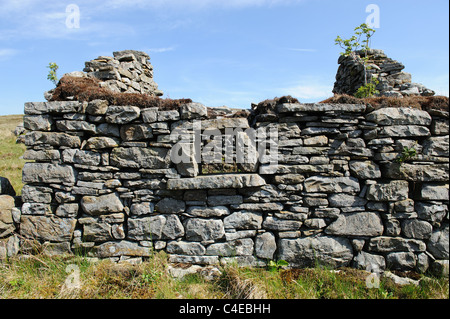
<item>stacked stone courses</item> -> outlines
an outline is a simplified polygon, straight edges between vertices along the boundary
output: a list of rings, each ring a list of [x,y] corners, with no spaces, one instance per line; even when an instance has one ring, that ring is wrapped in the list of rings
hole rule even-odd
[[[388,108],[369,110],[365,105],[284,103],[276,105],[276,121],[264,122],[256,119],[251,127],[275,127],[278,132],[278,165],[275,172],[270,165],[261,163],[247,171],[231,174],[201,175],[195,168],[196,163],[180,165],[170,162],[170,152],[175,143],[170,137],[170,132],[200,119],[205,127],[250,127],[246,118],[207,118],[207,108],[199,103],[188,103],[177,110],[163,111],[153,108],[144,109],[134,106],[115,106],[97,100],[90,102],[71,101],[26,103],[24,125],[28,132],[25,139],[27,150],[24,156],[27,161],[23,170],[23,203],[18,230],[21,237],[41,241],[51,253],[84,252],[91,256],[118,260],[147,257],[155,250],[165,250],[169,255],[169,262],[207,265],[236,260],[242,265],[263,266],[270,259],[284,259],[293,267],[313,266],[318,262],[334,267],[350,266],[362,269],[370,267],[425,271],[434,264],[448,264],[449,112],[439,111],[431,112],[408,108]],[[400,164],[397,160],[404,147],[416,149],[418,155]]]
[[[106,100],[78,101],[72,96],[65,101],[29,102],[24,107],[25,147],[22,197],[18,200],[2,180],[0,200],[0,260],[32,247],[29,242],[38,241],[49,254],[79,253],[92,257],[140,262],[156,251],[165,250],[171,263],[214,265],[235,261],[242,265],[261,267],[271,260],[286,260],[291,267],[307,267],[323,264],[333,268],[348,267],[381,272],[386,269],[419,271],[448,269],[449,253],[449,112],[444,110],[387,107],[378,109],[360,104],[297,103],[290,99],[281,99],[266,113],[256,108],[251,112],[226,108],[210,108],[194,102],[163,109],[133,105],[114,105]],[[246,154],[256,151],[249,144],[246,129],[277,131],[276,154],[264,154],[257,162],[237,163],[231,172],[216,173],[192,152],[189,163],[175,163],[172,156],[182,150],[194,150],[195,127],[201,127],[201,144],[212,142],[205,130],[214,129],[224,135],[231,129],[246,147]],[[103,81],[101,85],[116,93],[137,93],[158,96],[162,94],[153,81],[153,70],[145,53],[127,50],[86,62],[85,72],[74,72],[68,76],[95,77]],[[410,158],[403,154],[406,149],[416,154]]]

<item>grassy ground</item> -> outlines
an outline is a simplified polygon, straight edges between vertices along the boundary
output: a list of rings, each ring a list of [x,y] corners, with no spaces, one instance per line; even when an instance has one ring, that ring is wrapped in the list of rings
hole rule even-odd
[[[0,262],[0,299],[55,299],[59,298],[96,299],[145,299],[149,298],[164,299],[284,299],[449,299],[449,287],[448,278],[429,278],[422,280],[420,285],[399,287],[387,279],[382,279],[379,288],[367,288],[366,284],[367,272],[350,269],[345,269],[335,272],[320,268],[297,270],[287,270],[269,271],[265,269],[240,268],[232,265],[221,268],[222,274],[211,282],[198,275],[189,275],[180,280],[173,278],[167,271],[167,256],[163,253],[157,253],[147,261],[139,265],[116,264],[109,261],[103,261],[92,263],[86,259],[78,256],[64,257],[50,257],[42,255],[31,255]],[[16,138],[12,132],[22,120],[22,115],[12,116],[0,116],[0,176],[8,177],[19,196],[22,188],[21,170],[25,162],[21,157],[25,149],[24,144],[15,144]],[[70,279],[80,284],[71,290]]]
[[[5,177],[9,179],[17,194],[20,195],[22,188],[22,169],[25,162],[24,160],[20,158],[23,154],[25,150],[25,146],[22,144],[16,144],[16,137],[13,133],[14,130],[19,123],[22,123],[23,115],[10,115],[8,116],[0,116],[0,176]]]
[[[317,267],[308,269],[269,271],[263,268],[242,268],[232,265],[220,267],[221,275],[210,281],[197,274],[188,275],[181,279],[174,279],[167,271],[167,255],[163,253],[155,253],[149,260],[137,265],[119,264],[104,260],[93,263],[82,257],[48,257],[39,255],[20,260],[16,259],[0,262],[0,299],[61,299],[182,299],[449,299],[448,278],[429,278],[420,281],[419,287],[411,285],[400,287],[384,277],[381,280],[379,288],[367,288],[366,284],[367,272],[350,269],[343,269],[337,272]],[[67,282],[79,283],[71,289]]]

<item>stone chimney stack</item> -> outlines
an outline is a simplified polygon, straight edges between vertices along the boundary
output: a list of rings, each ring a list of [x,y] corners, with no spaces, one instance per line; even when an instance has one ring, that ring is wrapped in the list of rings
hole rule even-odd
[[[114,92],[121,93],[137,93],[146,94],[154,96],[162,96],[163,92],[158,90],[158,86],[153,79],[153,67],[149,61],[150,57],[147,53],[133,50],[125,50],[123,51],[112,52],[114,57],[105,56],[101,56],[93,60],[85,62],[85,67],[83,70],[88,77],[94,77],[102,81],[101,86],[109,89]]]
[[[391,96],[401,98],[405,96],[434,96],[435,92],[418,83],[412,83],[412,74],[401,71],[406,67],[403,64],[388,57],[382,50],[370,49],[367,53],[369,58],[366,65],[366,76],[368,83],[372,77],[377,79],[379,83],[376,88],[380,92],[380,96]],[[334,85],[333,93],[338,94],[343,94],[354,95],[358,88],[364,85],[364,67],[362,57],[365,57],[365,51],[357,51],[355,55],[341,56],[338,61],[339,67],[336,77],[336,81]]]

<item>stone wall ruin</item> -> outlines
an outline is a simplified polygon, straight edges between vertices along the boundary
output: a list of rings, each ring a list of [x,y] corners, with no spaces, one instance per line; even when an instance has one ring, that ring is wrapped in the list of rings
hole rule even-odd
[[[443,267],[449,260],[449,194],[449,114],[441,110],[427,111],[409,108],[374,108],[361,104],[303,104],[287,100],[278,100],[271,113],[244,118],[232,112],[209,118],[211,109],[199,103],[186,103],[170,110],[124,105],[114,105],[104,100],[80,101],[25,102],[24,125],[28,132],[25,138],[27,149],[24,158],[28,160],[23,170],[23,205],[10,222],[16,229],[5,234],[0,231],[0,242],[13,241],[16,246],[24,239],[38,240],[52,254],[81,252],[89,256],[119,260],[148,257],[153,251],[163,250],[168,253],[170,262],[213,265],[237,259],[240,265],[264,266],[268,260],[285,259],[291,267],[307,267],[321,263],[335,268],[347,266],[363,269],[397,269],[424,272],[431,267]],[[276,166],[264,160],[241,166],[233,173],[203,174],[193,156],[190,163],[172,163],[171,153],[179,141],[172,133],[177,130],[191,137],[194,122],[200,122],[203,129],[212,128],[224,133],[226,129],[275,128],[278,134]],[[417,150],[417,156],[398,161],[405,147]]]

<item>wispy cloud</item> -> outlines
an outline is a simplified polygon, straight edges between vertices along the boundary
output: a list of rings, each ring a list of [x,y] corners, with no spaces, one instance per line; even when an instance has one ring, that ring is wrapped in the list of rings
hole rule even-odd
[[[172,51],[176,50],[175,49],[175,47],[173,46],[169,47],[157,48],[151,48],[147,50],[144,51],[146,51],[154,53],[162,53]]]
[[[115,14],[124,10],[136,11],[145,9],[152,10],[156,14],[160,14],[164,17],[175,12],[189,13],[198,11],[214,9],[238,9],[256,7],[266,7],[286,5],[301,3],[307,0],[229,0],[225,1],[215,0],[108,0],[97,2],[85,0],[78,0],[73,2],[80,8],[81,28],[71,29],[66,26],[67,15],[66,10],[68,3],[61,1],[23,0],[0,0],[0,17],[7,27],[3,29],[0,35],[0,39],[35,38],[62,39],[70,39],[90,36],[94,34],[104,37],[134,34],[139,31],[133,29],[131,25],[126,25],[116,20],[106,20],[98,17],[106,17],[108,13]],[[171,29],[180,28],[193,22],[189,19],[172,18],[163,19],[164,26]]]
[[[195,10],[207,8],[244,8],[248,7],[275,6],[286,5],[304,2],[306,0],[229,0],[225,1],[217,0],[154,0],[150,1],[142,0],[110,0],[103,3],[107,7],[115,8],[132,7],[145,7],[162,8],[160,7],[173,8]]]
[[[332,90],[334,86],[330,84],[326,84],[326,82],[318,77],[310,77],[306,76],[298,81],[291,86],[279,89],[282,93],[286,95],[290,95],[306,102],[312,102],[327,98],[333,95]]]
[[[18,53],[19,51],[15,49],[12,49],[9,48],[5,49],[0,49],[0,60],[6,60],[11,57],[12,57]]]

